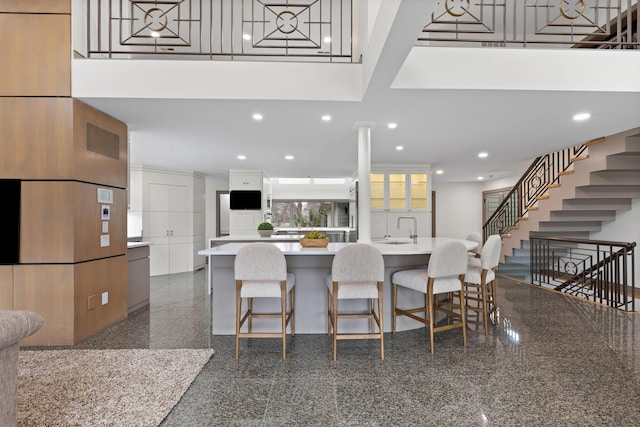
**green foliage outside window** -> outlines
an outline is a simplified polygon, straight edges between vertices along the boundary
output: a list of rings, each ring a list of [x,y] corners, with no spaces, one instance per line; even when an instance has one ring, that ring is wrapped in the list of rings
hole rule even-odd
[[[290,228],[305,227],[333,227],[348,226],[348,218],[341,214],[340,218],[345,217],[345,221],[339,220],[336,222],[334,214],[338,204],[342,205],[346,202],[318,201],[273,201],[272,208],[272,222],[277,227]]]

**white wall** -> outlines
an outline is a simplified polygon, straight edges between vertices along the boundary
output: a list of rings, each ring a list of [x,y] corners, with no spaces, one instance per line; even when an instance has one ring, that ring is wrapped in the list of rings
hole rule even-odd
[[[597,232],[591,233],[591,239],[598,240],[604,240],[624,242],[635,242],[640,243],[640,199],[635,199],[632,203],[632,209],[628,211],[618,212],[614,222],[604,223],[601,231]],[[640,262],[640,257],[636,257],[638,262]]]
[[[272,200],[343,200],[348,201],[350,196],[349,191],[351,184],[351,178],[345,179],[345,183],[340,185],[334,184],[280,184],[277,178],[273,178],[271,183],[272,189]]]
[[[593,49],[521,49],[517,48],[483,49],[472,47],[442,47],[430,46],[429,48],[413,47],[391,87],[397,89],[459,89],[538,90],[640,92],[640,81],[637,77],[637,71],[640,67],[640,56],[633,50],[628,51]],[[473,64],[473,72],[469,72],[469,64]]]
[[[483,182],[483,186],[482,191],[487,191],[499,189],[508,188],[515,186],[519,180],[534,160],[535,159],[529,159],[519,163],[511,164],[508,168],[513,171],[513,174],[501,178]]]
[[[433,189],[436,193],[436,236],[441,237],[464,238],[470,232],[475,231],[482,232],[482,184],[478,183],[439,183],[433,182]]]
[[[590,239],[597,240],[615,241],[622,242],[635,242],[640,245],[640,199],[635,199],[632,203],[632,210],[616,213],[616,221],[603,224],[601,231],[592,233],[591,232]],[[636,245],[635,262],[635,283],[636,287],[640,287],[640,249]]]

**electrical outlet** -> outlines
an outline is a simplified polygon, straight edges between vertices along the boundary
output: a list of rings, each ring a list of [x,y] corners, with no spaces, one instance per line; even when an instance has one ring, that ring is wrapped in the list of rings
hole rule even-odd
[[[104,305],[108,303],[108,296],[109,298],[108,292],[103,292],[102,295],[102,305]]]
[[[92,295],[88,297],[87,310],[91,310],[95,309],[96,305],[96,295]]]

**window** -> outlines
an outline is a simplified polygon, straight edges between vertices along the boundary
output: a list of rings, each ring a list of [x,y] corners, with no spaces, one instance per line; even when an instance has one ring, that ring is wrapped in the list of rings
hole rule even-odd
[[[272,222],[274,226],[283,228],[312,227],[348,227],[349,221],[348,211],[349,207],[349,202],[333,201],[292,201],[274,200],[272,207]]]

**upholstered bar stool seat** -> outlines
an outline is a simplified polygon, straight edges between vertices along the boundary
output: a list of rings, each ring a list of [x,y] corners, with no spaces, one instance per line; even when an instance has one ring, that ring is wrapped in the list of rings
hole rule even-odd
[[[244,281],[241,290],[241,298],[280,298],[281,294],[281,288],[279,283],[266,281]],[[295,275],[291,273],[287,273],[286,280],[286,292],[289,293],[293,288],[295,284]]]
[[[466,248],[462,242],[452,241],[436,247],[430,257],[427,269],[414,269],[397,271],[392,276],[392,294],[393,298],[392,323],[392,331],[396,333],[396,316],[405,316],[425,324],[430,329],[430,348],[432,354],[434,350],[434,332],[442,331],[457,328],[462,328],[463,336],[463,345],[466,345],[466,325],[464,305],[464,292],[463,280],[467,267],[468,257]],[[407,309],[398,308],[398,288],[403,288],[424,294],[424,306]],[[457,294],[459,303],[455,306],[452,302],[452,297],[446,305],[439,303],[434,296],[440,294]],[[452,319],[452,323],[436,327],[436,321],[434,309],[444,313]],[[459,309],[458,313],[452,310]]]
[[[330,335],[333,331],[333,360],[337,360],[337,341],[353,339],[379,339],[381,357],[384,361],[384,328],[382,304],[383,300],[382,292],[384,277],[384,260],[379,250],[372,245],[357,243],[348,246],[342,249],[334,256],[331,275],[327,276],[327,297],[328,311],[327,328]],[[370,333],[339,333],[338,320],[346,318],[368,318],[370,322]],[[338,306],[338,300],[363,299],[370,301],[366,312],[350,313],[339,313]],[[377,313],[374,304],[377,299]],[[374,329],[377,324],[377,333]]]
[[[280,249],[271,243],[256,242],[245,245],[237,253],[234,264],[234,271],[236,282],[236,359],[239,355],[239,342],[241,338],[282,338],[282,358],[286,359],[286,326],[291,323],[291,334],[295,335],[295,319],[294,315],[295,297],[295,276],[287,272],[286,259]],[[280,311],[276,313],[256,313],[253,309],[253,298],[280,298]],[[281,330],[277,332],[260,332],[256,333],[252,331],[252,323],[254,318],[280,318]],[[247,313],[242,314],[242,300],[247,299]],[[243,333],[242,328],[246,321],[248,330]],[[287,313],[287,295],[289,300],[290,309]]]

